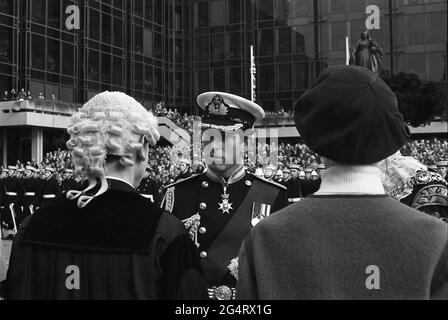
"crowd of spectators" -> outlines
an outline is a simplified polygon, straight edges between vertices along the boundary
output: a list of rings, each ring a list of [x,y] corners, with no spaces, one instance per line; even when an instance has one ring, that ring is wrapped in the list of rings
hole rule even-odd
[[[21,90],[17,92],[14,88],[9,91],[2,91],[1,96],[1,101],[17,101],[32,100],[33,98],[30,91],[26,91],[22,88]],[[43,93],[39,93],[37,99],[44,100],[45,100],[45,95],[44,97]],[[54,101],[55,99],[55,95],[53,93],[52,97]]]
[[[255,172],[255,170],[271,163],[271,154],[277,155],[277,165],[280,170],[292,164],[297,164],[305,169],[306,167],[316,168],[318,164],[322,163],[321,157],[309,149],[305,144],[299,143],[282,143],[276,144],[258,144],[255,157],[250,156],[253,151],[249,149],[247,144],[245,148],[245,165],[250,171]],[[199,154],[197,150],[187,146],[179,147],[164,146],[151,149],[149,159],[150,175],[159,185],[161,189],[166,186],[174,182],[176,177],[180,174],[178,166],[180,159],[197,159],[190,164],[190,174],[202,173],[206,167],[203,155]],[[424,164],[430,166],[443,159],[448,159],[448,141],[435,138],[423,140],[414,140],[405,145],[401,151],[403,155],[412,156]],[[59,180],[65,168],[73,169],[70,153],[65,150],[58,149],[57,151],[47,153],[41,163],[37,163],[34,159],[26,163],[21,163],[19,160],[15,165],[20,168],[25,168],[28,164],[40,169],[50,166],[55,169],[56,176]]]

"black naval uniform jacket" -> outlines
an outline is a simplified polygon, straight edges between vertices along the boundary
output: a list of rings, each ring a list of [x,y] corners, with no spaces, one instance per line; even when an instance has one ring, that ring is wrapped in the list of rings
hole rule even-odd
[[[23,204],[24,207],[28,207],[30,205],[36,206],[39,194],[39,183],[36,178],[29,177],[31,178],[24,178],[22,181],[22,185],[24,197]]]
[[[43,207],[24,221],[13,243],[6,285],[6,299],[45,300],[80,300],[189,299],[202,299],[206,297],[206,292],[200,272],[201,268],[196,249],[192,243],[182,223],[145,199],[127,184],[117,180],[109,180],[109,190],[96,198],[83,209],[77,208],[77,202],[61,198],[53,203]],[[73,276],[79,280],[77,286]]]
[[[62,190],[62,193],[65,194],[70,191],[74,190],[78,190],[80,189],[80,185],[78,183],[74,178],[70,177],[70,178],[62,180],[61,186]]]
[[[228,268],[232,260],[238,257],[238,253],[242,242],[252,227],[252,209],[254,203],[270,205],[270,213],[280,210],[288,205],[286,188],[281,185],[259,178],[242,168],[233,174],[235,181],[228,186],[227,191],[232,208],[228,214],[219,208],[222,203],[223,185],[210,170],[166,187],[166,193],[162,205],[164,209],[183,221],[200,253],[204,275],[204,279],[208,287],[220,286],[224,285],[234,289],[236,285],[236,279],[230,272]]]
[[[40,186],[39,206],[55,201],[56,198],[59,198],[62,194],[61,186],[60,186],[58,180],[53,176],[48,179],[44,180],[41,181]],[[55,198],[46,199],[45,196],[48,195],[55,195]]]
[[[147,177],[142,180],[137,190],[142,196],[148,199],[158,206],[160,206],[161,198],[158,185],[157,182],[149,177]]]
[[[298,179],[290,178],[290,179],[282,181],[281,185],[283,185],[287,188],[288,198],[289,203],[293,203],[298,202],[301,198],[301,188],[300,183]]]

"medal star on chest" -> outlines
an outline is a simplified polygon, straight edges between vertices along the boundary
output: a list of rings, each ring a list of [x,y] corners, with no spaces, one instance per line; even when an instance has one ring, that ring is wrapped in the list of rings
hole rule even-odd
[[[233,210],[233,203],[230,203],[229,200],[229,195],[225,193],[221,195],[222,199],[222,201],[223,202],[219,203],[219,210],[223,211],[221,213],[230,214],[230,211]]]

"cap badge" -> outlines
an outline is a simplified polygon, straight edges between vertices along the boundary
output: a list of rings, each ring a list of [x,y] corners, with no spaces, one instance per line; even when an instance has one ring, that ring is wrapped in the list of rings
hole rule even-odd
[[[225,104],[223,99],[221,96],[217,95],[216,95],[208,106],[208,113],[214,115],[224,116],[228,115],[228,109],[229,107]]]

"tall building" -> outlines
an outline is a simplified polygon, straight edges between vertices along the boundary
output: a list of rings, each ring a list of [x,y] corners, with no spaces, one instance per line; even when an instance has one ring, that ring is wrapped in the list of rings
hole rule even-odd
[[[371,13],[366,13],[367,7],[373,5],[379,8],[379,29],[371,31],[373,38],[377,40],[384,52],[384,70],[389,73],[414,72],[426,80],[439,83],[446,88],[447,58],[447,0],[106,0],[0,0],[0,93],[11,88],[29,90],[34,99],[40,95],[62,108],[76,107],[100,91],[117,90],[129,93],[150,109],[161,101],[169,106],[185,112],[198,112],[195,102],[196,95],[209,90],[227,91],[249,98],[251,93],[250,64],[250,45],[254,46],[257,75],[256,98],[267,111],[291,110],[295,100],[307,89],[325,66],[345,63],[345,36],[353,46],[365,28],[365,22]],[[49,151],[65,139],[58,125],[40,129],[18,122],[1,130],[0,153],[16,145],[30,146],[37,137],[43,142],[43,152]],[[8,151],[8,159],[25,159],[33,154],[31,146]],[[68,28],[73,22],[73,9],[79,9],[79,29]]]

